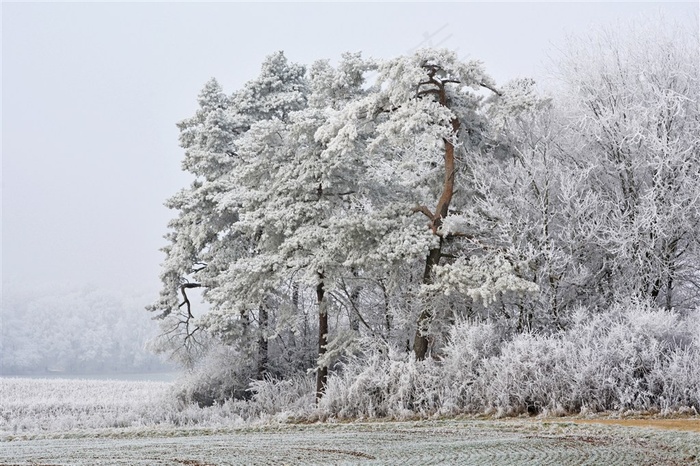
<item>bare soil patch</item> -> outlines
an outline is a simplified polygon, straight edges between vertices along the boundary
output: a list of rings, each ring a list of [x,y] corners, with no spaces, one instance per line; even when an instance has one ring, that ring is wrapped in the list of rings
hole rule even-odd
[[[642,418],[620,419],[606,418],[604,419],[571,419],[572,422],[579,424],[593,424],[618,425],[628,427],[639,427],[681,431],[700,432],[700,418],[659,419],[657,418]]]

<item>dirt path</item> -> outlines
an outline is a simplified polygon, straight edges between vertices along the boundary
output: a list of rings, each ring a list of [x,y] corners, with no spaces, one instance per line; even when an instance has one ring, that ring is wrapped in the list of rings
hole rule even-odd
[[[194,465],[323,465],[348,464],[387,465],[541,465],[677,465],[700,464],[700,432],[642,429],[602,423],[579,423],[569,419],[537,420],[522,419],[505,421],[481,420],[457,421],[387,422],[335,424],[288,425],[238,429],[194,429],[146,430],[132,429],[59,433],[30,438],[7,438],[0,443],[0,465]]]

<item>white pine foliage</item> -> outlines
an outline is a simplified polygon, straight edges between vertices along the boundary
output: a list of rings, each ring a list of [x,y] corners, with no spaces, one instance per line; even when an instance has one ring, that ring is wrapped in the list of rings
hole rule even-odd
[[[424,286],[425,292],[440,291],[448,295],[455,292],[466,294],[473,300],[480,303],[485,307],[489,307],[505,294],[515,294],[519,297],[524,297],[529,293],[536,293],[539,289],[536,284],[519,277],[513,265],[501,255],[496,254],[481,256],[473,256],[468,259],[460,258],[452,263],[439,266],[436,270],[436,278],[433,284]]]

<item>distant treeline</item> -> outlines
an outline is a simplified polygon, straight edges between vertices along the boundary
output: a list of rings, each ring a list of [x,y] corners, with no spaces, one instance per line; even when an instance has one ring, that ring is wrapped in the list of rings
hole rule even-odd
[[[27,293],[5,290],[2,306],[2,327],[0,331],[0,370],[3,375],[54,372],[80,373],[119,372],[139,372],[164,370],[169,367],[147,349],[147,343],[157,328],[142,311],[143,305],[135,298],[124,298],[115,294],[92,288],[76,291]]]

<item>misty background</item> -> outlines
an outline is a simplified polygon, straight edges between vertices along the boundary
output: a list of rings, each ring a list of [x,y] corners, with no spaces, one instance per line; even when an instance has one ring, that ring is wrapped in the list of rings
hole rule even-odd
[[[698,2],[668,3],[382,3],[378,4],[112,3],[2,3],[2,309],[0,313],[2,373],[51,370],[73,372],[146,371],[164,369],[158,358],[151,355],[145,345],[158,329],[143,308],[157,297],[166,225],[173,215],[162,202],[191,181],[179,168],[182,155],[175,123],[195,113],[198,92],[209,78],[216,77],[228,94],[256,75],[265,56],[282,49],[290,61],[307,64],[322,58],[337,60],[343,51],[363,51],[364,55],[387,59],[428,45],[454,49],[461,57],[480,59],[498,83],[517,77],[529,76],[546,84],[548,63],[568,34],[580,35],[591,29],[644,16],[663,16],[693,28],[698,28]]]

